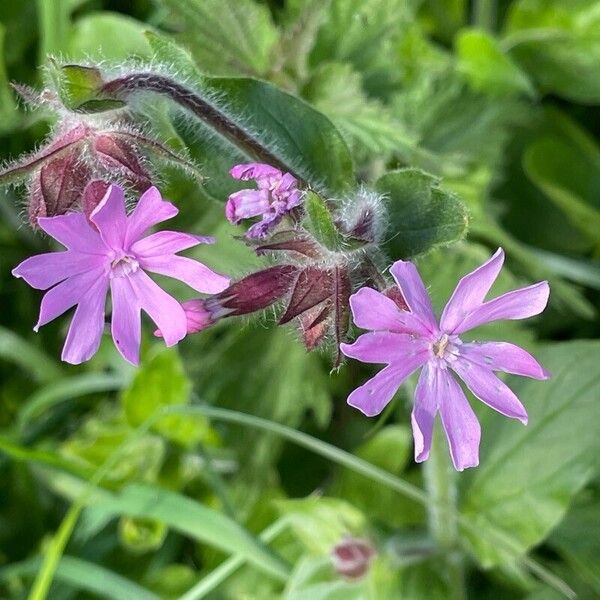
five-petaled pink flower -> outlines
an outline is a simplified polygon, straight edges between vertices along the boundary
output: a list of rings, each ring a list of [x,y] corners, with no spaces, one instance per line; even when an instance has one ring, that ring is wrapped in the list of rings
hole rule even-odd
[[[115,344],[124,358],[134,364],[138,364],[141,333],[141,310],[145,311],[159,327],[168,346],[174,345],[186,335],[187,321],[183,307],[154,282],[144,271],[165,275],[180,280],[199,292],[216,293],[227,287],[230,280],[196,261],[175,254],[202,243],[212,243],[213,239],[171,231],[161,231],[143,237],[149,228],[175,216],[179,212],[174,205],[163,200],[158,190],[153,186],[145,192],[130,215],[126,214],[124,191],[113,184],[90,216],[91,225],[83,213],[73,213],[37,220],[41,229],[61,243],[68,250],[37,255],[24,261],[13,270],[13,274],[24,279],[32,287],[48,291],[42,299],[39,318],[35,330],[76,306],[62,353],[62,360],[76,365],[91,358],[98,349],[105,324],[106,295],[110,286],[112,302],[111,330]]]
[[[245,189],[234,193],[230,195],[226,204],[225,213],[228,220],[236,224],[245,219],[262,215],[262,220],[251,226],[246,233],[247,237],[259,239],[265,237],[281,220],[288,213],[302,202],[302,194],[297,187],[297,180],[289,173],[284,173],[269,165],[257,163],[235,165],[230,171],[231,176],[236,179],[245,181],[250,180],[256,180],[258,189]]]
[[[369,363],[388,364],[377,375],[350,394],[347,402],[369,416],[378,415],[390,401],[404,380],[418,368],[423,367],[416,387],[412,417],[416,462],[422,462],[429,457],[435,415],[439,412],[447,437],[454,466],[458,470],[477,466],[479,461],[480,425],[460,386],[450,371],[454,371],[478,399],[502,414],[527,424],[527,412],[517,397],[493,372],[500,371],[538,379],[547,379],[549,375],[530,354],[518,346],[504,342],[464,343],[459,336],[471,329],[488,322],[505,319],[523,319],[539,314],[546,306],[549,294],[548,282],[543,282],[509,292],[491,300],[484,301],[504,262],[504,253],[500,248],[487,262],[460,280],[444,310],[438,326],[428,294],[414,264],[402,261],[395,262],[390,270],[410,310],[401,310],[393,300],[371,288],[361,288],[350,300],[356,326],[374,331],[360,336],[354,344],[341,344],[341,350],[347,356]]]

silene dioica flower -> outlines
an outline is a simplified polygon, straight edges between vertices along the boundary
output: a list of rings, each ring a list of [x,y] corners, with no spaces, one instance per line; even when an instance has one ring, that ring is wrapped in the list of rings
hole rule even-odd
[[[225,210],[227,219],[235,225],[244,219],[261,216],[261,220],[250,227],[245,235],[249,238],[260,239],[266,237],[271,230],[289,213],[302,202],[302,193],[297,187],[297,179],[289,173],[285,173],[267,164],[255,163],[235,165],[230,171],[232,178],[244,181],[253,180],[257,183],[257,189],[243,189],[229,196]]]
[[[460,280],[444,310],[438,324],[427,292],[414,264],[402,261],[395,262],[390,269],[409,310],[401,310],[393,300],[374,289],[362,288],[350,298],[355,325],[372,331],[362,335],[352,344],[341,344],[341,350],[347,356],[364,362],[388,365],[376,375],[349,395],[348,402],[368,416],[378,415],[391,400],[402,383],[417,369],[422,368],[414,395],[414,406],[411,419],[415,446],[415,460],[420,463],[429,457],[435,416],[439,412],[448,441],[453,464],[457,470],[477,466],[479,461],[480,425],[461,388],[451,371],[458,375],[477,398],[503,415],[527,423],[527,412],[517,397],[493,372],[500,371],[537,379],[547,379],[549,375],[530,354],[518,346],[504,342],[463,342],[460,336],[479,325],[502,319],[523,319],[539,314],[546,306],[549,294],[548,282],[543,282],[509,292],[491,300],[484,301],[503,264],[504,254],[501,248],[487,262]]]
[[[199,292],[213,294],[227,288],[229,280],[200,263],[177,253],[202,243],[212,243],[213,239],[171,231],[160,231],[143,237],[151,227],[175,216],[179,211],[172,203],[163,200],[157,188],[152,187],[145,192],[130,215],[126,214],[124,191],[119,186],[111,185],[88,219],[80,212],[38,219],[39,227],[63,245],[67,251],[46,253],[29,258],[13,269],[13,274],[24,279],[32,287],[47,291],[42,300],[39,319],[35,330],[77,306],[69,328],[62,355],[63,361],[78,364],[91,358],[98,349],[105,324],[105,306],[107,293],[110,287],[112,306],[111,331],[116,347],[127,361],[138,365],[141,334],[141,311],[145,311],[160,329],[167,345],[172,347],[186,335],[187,321],[184,309],[176,300],[164,291],[147,275],[147,271],[180,280]]]

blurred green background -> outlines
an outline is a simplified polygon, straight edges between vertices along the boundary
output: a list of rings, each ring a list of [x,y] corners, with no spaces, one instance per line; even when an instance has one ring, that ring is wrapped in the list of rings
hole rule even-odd
[[[543,600],[564,597],[572,589],[583,599],[600,598],[600,347],[597,314],[600,280],[600,2],[591,0],[240,0],[41,0],[0,3],[0,155],[5,162],[40,146],[55,121],[45,109],[27,110],[17,102],[10,80],[40,88],[47,57],[112,66],[152,60],[152,52],[144,31],[160,32],[189,50],[200,70],[208,75],[257,77],[299,96],[330,118],[348,143],[359,180],[368,186],[387,170],[408,165],[429,171],[465,200],[471,215],[468,239],[419,257],[417,263],[439,310],[458,279],[501,245],[507,252],[507,266],[494,293],[545,278],[551,282],[551,305],[544,315],[528,323],[503,323],[482,327],[479,338],[515,341],[531,350],[555,376],[550,382],[508,381],[530,411],[528,428],[476,407],[484,428],[480,468],[459,474],[447,473],[445,463],[420,468],[413,463],[409,419],[411,394],[404,389],[380,418],[369,420],[344,404],[348,393],[374,371],[354,362],[330,374],[330,356],[305,352],[293,329],[276,328],[270,318],[226,322],[182,342],[177,350],[164,350],[146,323],[142,367],[137,371],[123,363],[107,339],[91,362],[77,368],[58,361],[67,322],[63,317],[34,334],[40,295],[9,274],[24,257],[49,249],[49,241],[28,229],[25,188],[3,189],[0,206],[0,598],[210,598],[310,600],[478,598]],[[233,236],[242,233],[223,219],[223,204],[231,187],[226,161],[188,117],[160,104],[158,109],[170,119],[168,143],[199,163],[206,185],[169,168],[161,172],[163,192],[181,208],[173,228],[217,236],[218,244],[197,254],[209,265],[237,277],[263,264]],[[378,555],[362,579],[342,578],[332,566],[331,549],[348,535],[370,540]],[[261,423],[232,423],[193,409],[207,405],[262,417]],[[148,422],[157,407],[178,405],[181,412]],[[165,282],[181,298],[190,292]],[[266,528],[269,547],[256,540]]]

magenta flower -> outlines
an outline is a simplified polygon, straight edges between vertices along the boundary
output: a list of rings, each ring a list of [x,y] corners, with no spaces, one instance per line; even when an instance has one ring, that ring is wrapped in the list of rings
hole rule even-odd
[[[460,280],[444,310],[438,326],[427,291],[413,263],[402,261],[395,262],[390,269],[410,311],[401,310],[395,302],[381,293],[364,287],[351,297],[351,308],[356,326],[374,331],[360,336],[354,344],[341,344],[344,355],[366,362],[388,365],[376,375],[349,395],[348,402],[368,416],[378,415],[391,400],[401,384],[418,368],[423,367],[417,384],[411,420],[415,445],[415,461],[422,462],[429,457],[435,415],[439,412],[448,441],[453,462],[457,470],[477,466],[479,461],[480,425],[461,388],[450,370],[455,372],[478,399],[505,416],[527,423],[527,412],[517,397],[493,372],[500,371],[538,379],[547,379],[549,375],[530,354],[518,346],[504,342],[464,343],[459,336],[473,328],[492,321],[507,319],[523,319],[539,314],[546,306],[549,294],[548,282],[542,282],[510,292],[488,301],[484,299],[498,275],[504,261],[504,254],[501,248],[487,262]]]
[[[141,333],[141,310],[147,313],[160,329],[168,346],[174,345],[186,335],[187,323],[186,315],[181,305],[163,290],[147,275],[146,271],[168,276],[180,280],[199,292],[216,293],[227,287],[230,280],[196,261],[175,254],[202,243],[212,243],[213,239],[171,231],[162,231],[143,237],[149,228],[175,216],[179,212],[174,205],[162,200],[160,193],[154,186],[145,192],[130,215],[126,215],[124,191],[113,184],[90,216],[91,226],[83,213],[72,213],[38,220],[40,227],[68,250],[37,255],[25,260],[12,271],[14,276],[24,278],[27,283],[36,289],[49,290],[42,299],[39,319],[34,330],[60,316],[72,307],[77,306],[69,328],[62,354],[63,361],[78,364],[91,358],[98,349],[104,327],[106,295],[110,286],[112,302],[111,328],[113,340],[122,356],[131,363],[138,364]]]
[[[231,176],[236,179],[245,181],[250,180],[256,180],[258,189],[245,189],[230,195],[225,208],[225,213],[228,220],[235,224],[244,219],[261,216],[262,220],[251,226],[246,234],[248,238],[260,239],[266,236],[281,220],[288,213],[302,202],[302,194],[297,188],[297,180],[289,173],[283,173],[279,170],[269,165],[257,163],[235,165],[230,171]]]

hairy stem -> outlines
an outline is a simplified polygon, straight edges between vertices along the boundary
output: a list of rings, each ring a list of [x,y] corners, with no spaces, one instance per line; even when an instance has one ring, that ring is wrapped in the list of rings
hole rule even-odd
[[[163,75],[145,72],[127,74],[109,81],[103,85],[100,91],[108,96],[124,100],[129,94],[141,91],[158,93],[166,96],[190,112],[255,160],[274,166],[295,176],[299,180],[303,179],[289,166],[285,164],[258,140],[242,128],[219,108],[193,90]]]
[[[466,597],[463,560],[460,544],[457,504],[457,474],[452,467],[444,441],[443,432],[438,422],[434,430],[433,442],[429,459],[424,464],[425,483],[429,498],[428,506],[429,524],[430,531],[440,549],[446,555],[446,574],[451,600],[464,600]]]
[[[496,0],[475,0],[473,7],[473,23],[475,26],[490,32],[494,32],[496,27],[497,11]]]

